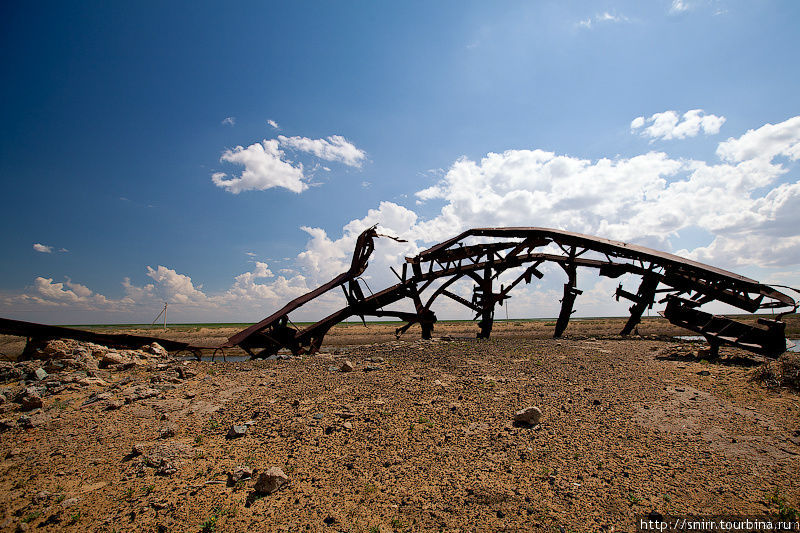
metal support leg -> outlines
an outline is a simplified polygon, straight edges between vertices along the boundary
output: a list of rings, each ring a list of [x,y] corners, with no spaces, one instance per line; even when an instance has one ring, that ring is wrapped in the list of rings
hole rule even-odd
[[[478,324],[480,330],[476,337],[486,339],[490,338],[493,323],[494,307],[495,302],[492,292],[492,276],[491,267],[485,269],[481,285],[482,296],[480,304],[482,308],[481,315],[481,319]]]
[[[576,264],[571,262],[563,266],[568,276],[568,281],[564,286],[564,292],[561,309],[556,324],[554,334],[554,338],[560,338],[567,327],[572,313],[575,300],[577,295],[583,293],[576,288]]]
[[[649,275],[644,275],[638,290],[635,302],[629,309],[631,314],[626,324],[619,335],[629,335],[641,320],[641,316],[648,307],[652,305],[655,297],[655,292],[659,283],[659,276]]]

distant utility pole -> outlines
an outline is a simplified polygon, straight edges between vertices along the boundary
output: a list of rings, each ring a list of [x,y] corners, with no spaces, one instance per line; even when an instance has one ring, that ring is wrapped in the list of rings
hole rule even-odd
[[[150,325],[154,325],[157,320],[158,322],[159,316],[160,318],[163,313],[164,329],[165,333],[167,329],[167,301],[166,303],[165,301],[164,306],[157,316],[156,317]]]

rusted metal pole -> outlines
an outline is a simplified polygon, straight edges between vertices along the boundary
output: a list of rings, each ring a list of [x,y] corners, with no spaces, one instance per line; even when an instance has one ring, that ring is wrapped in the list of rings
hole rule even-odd
[[[641,317],[645,310],[653,304],[655,297],[655,292],[659,283],[659,277],[651,273],[646,273],[643,277],[635,298],[634,303],[629,309],[630,316],[626,324],[619,335],[629,335],[641,320]]]
[[[562,266],[567,274],[568,280],[564,285],[564,290],[563,297],[561,301],[562,305],[560,311],[556,324],[554,334],[554,338],[560,338],[568,325],[571,316],[573,312],[573,308],[576,296],[583,292],[576,288],[577,270],[574,260],[575,258],[575,248],[572,247],[569,254],[571,260]]]
[[[494,306],[495,304],[492,286],[492,269],[488,265],[484,270],[480,292],[479,304],[481,307],[481,318],[478,324],[480,330],[476,337],[487,339],[490,337],[493,325]]]

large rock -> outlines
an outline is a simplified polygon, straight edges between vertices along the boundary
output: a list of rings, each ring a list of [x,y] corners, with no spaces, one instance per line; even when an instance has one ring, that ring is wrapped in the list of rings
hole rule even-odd
[[[158,342],[154,342],[149,345],[144,347],[143,350],[144,351],[157,356],[162,357],[168,357],[169,355],[166,349],[162,347]]]
[[[540,408],[536,406],[530,406],[516,412],[514,416],[514,422],[516,423],[530,425],[532,426],[540,423],[543,414]]]
[[[118,365],[125,363],[125,359],[122,355],[117,352],[109,351],[110,352],[103,353],[100,359],[99,364],[99,368],[108,368],[109,366]]]
[[[288,477],[279,467],[271,467],[265,472],[260,473],[254,486],[255,491],[260,494],[272,494],[288,483]]]
[[[42,350],[43,355],[47,358],[66,358],[72,356],[72,348],[68,346],[66,342],[62,340],[50,340],[45,345]]]

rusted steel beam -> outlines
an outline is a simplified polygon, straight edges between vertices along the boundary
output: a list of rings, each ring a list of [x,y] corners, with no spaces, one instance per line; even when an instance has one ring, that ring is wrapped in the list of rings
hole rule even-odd
[[[574,312],[573,308],[576,297],[583,292],[576,288],[577,275],[574,259],[574,247],[571,254],[573,260],[567,263],[562,265],[568,276],[568,281],[564,285],[564,291],[562,300],[562,304],[559,315],[557,319],[554,334],[554,338],[561,337],[567,326],[571,316]]]
[[[718,354],[719,344],[727,344],[772,357],[777,357],[786,350],[785,323],[780,321],[761,318],[757,321],[759,325],[764,327],[751,326],[722,316],[714,315],[693,308],[690,302],[677,297],[668,297],[667,306],[661,314],[672,323],[703,335],[708,341],[712,349],[711,356]]]
[[[645,310],[653,305],[657,288],[661,277],[653,273],[645,273],[636,295],[633,295],[622,290],[620,285],[617,291],[617,301],[621,295],[635,303],[629,308],[630,316],[619,335],[629,335],[639,323],[642,315]]]
[[[494,308],[495,302],[492,285],[492,269],[488,260],[484,269],[483,275],[480,279],[480,283],[474,288],[472,302],[479,310],[480,321],[478,323],[479,331],[476,337],[489,339],[493,325]]]
[[[0,334],[24,337],[36,340],[48,340],[64,338],[94,343],[110,347],[135,349],[156,342],[170,352],[183,351],[196,351],[205,348],[211,349],[213,347],[198,347],[187,343],[155,337],[124,334],[117,334],[99,333],[78,329],[0,318]]]
[[[317,297],[342,284],[354,279],[365,271],[368,265],[368,259],[374,249],[374,239],[378,236],[375,225],[361,233],[357,239],[351,265],[348,271],[340,274],[325,284],[291,301],[281,309],[263,320],[239,332],[228,339],[221,347],[233,347],[247,342],[248,337],[262,330],[267,329],[292,311]]]

